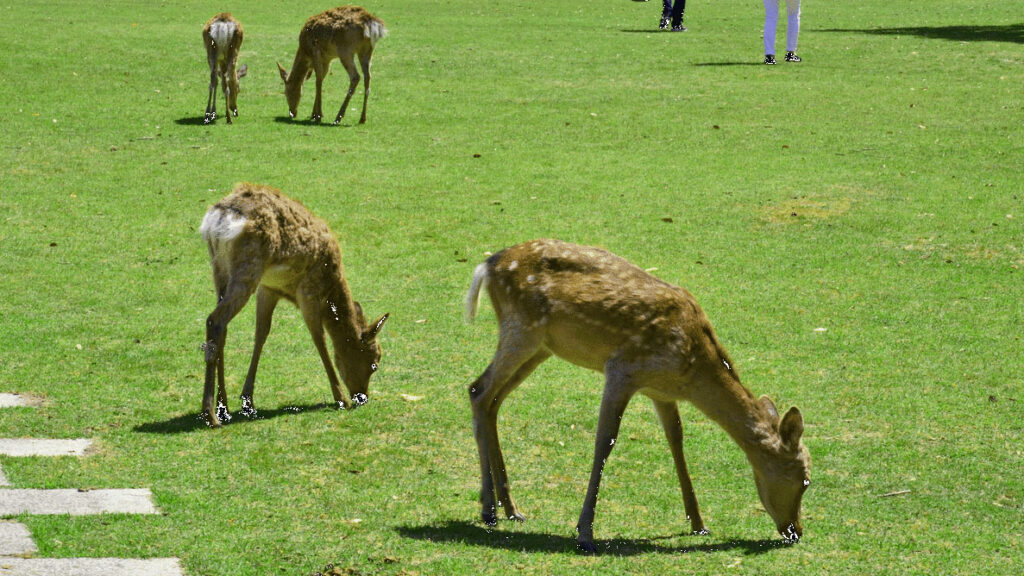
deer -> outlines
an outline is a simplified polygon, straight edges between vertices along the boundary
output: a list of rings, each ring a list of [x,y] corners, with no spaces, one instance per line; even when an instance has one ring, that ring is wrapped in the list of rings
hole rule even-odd
[[[310,17],[304,25],[299,37],[299,44],[290,73],[278,62],[278,68],[285,85],[285,91],[290,117],[295,119],[301,96],[303,83],[315,72],[316,94],[311,119],[318,124],[322,119],[322,83],[329,72],[332,59],[339,58],[348,73],[350,84],[347,94],[333,124],[339,124],[360,80],[360,76],[354,63],[354,57],[358,56],[364,79],[363,105],[359,124],[365,123],[367,101],[370,89],[370,64],[375,44],[388,33],[385,23],[360,6],[341,6]]]
[[[257,418],[253,395],[258,363],[271,326],[273,311],[282,298],[298,307],[327,374],[334,401],[339,409],[366,404],[370,377],[378,370],[381,354],[378,336],[390,314],[385,314],[373,322],[366,322],[361,305],[353,299],[346,281],[339,244],[328,225],[299,202],[268,186],[242,183],[206,212],[199,230],[208,247],[217,297],[217,305],[206,320],[205,361],[206,368],[202,415],[210,427],[216,427],[230,419],[224,381],[224,349],[228,324],[256,293],[256,325],[253,352],[241,395],[241,413],[248,418]],[[325,345],[325,331],[331,339],[337,367],[351,400],[342,393],[336,371]],[[214,403],[215,380],[218,400]]]
[[[801,439],[804,428],[802,412],[794,406],[782,417],[768,396],[756,398],[741,383],[734,364],[696,300],[686,289],[669,284],[606,250],[548,239],[540,239],[512,246],[490,256],[476,268],[466,299],[466,319],[471,322],[477,315],[482,291],[486,289],[500,325],[497,349],[488,367],[469,387],[475,437],[481,469],[481,518],[486,525],[496,525],[498,504],[510,520],[525,520],[510,493],[510,486],[497,431],[497,414],[506,397],[547,359],[554,355],[578,366],[604,373],[605,382],[598,420],[592,468],[577,527],[577,548],[584,553],[595,553],[593,527],[600,480],[617,438],[624,409],[637,392],[651,399],[669,445],[692,534],[707,534],[684,456],[682,426],[677,402],[688,401],[721,427],[744,452],[752,468],[759,498],[786,542],[795,542],[804,534],[800,514],[802,496],[810,484],[810,454]]]
[[[238,116],[237,95],[239,90],[238,79],[245,76],[247,69],[245,65],[236,70],[237,61],[244,34],[242,24],[227,11],[214,16],[203,26],[202,35],[207,54],[210,71],[210,79],[204,123],[209,124],[216,119],[216,94],[218,78],[221,83],[227,111],[226,119],[228,124],[232,123],[231,116]]]

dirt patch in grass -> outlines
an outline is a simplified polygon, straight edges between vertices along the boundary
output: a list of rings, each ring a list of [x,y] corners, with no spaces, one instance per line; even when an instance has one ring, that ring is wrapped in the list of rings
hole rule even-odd
[[[761,218],[765,223],[776,224],[791,224],[812,221],[827,221],[848,213],[853,203],[852,199],[847,197],[829,198],[805,195],[791,197],[784,201],[762,207]]]

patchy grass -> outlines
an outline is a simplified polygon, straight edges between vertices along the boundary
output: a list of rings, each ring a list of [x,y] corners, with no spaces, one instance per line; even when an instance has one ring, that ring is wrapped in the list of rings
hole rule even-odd
[[[5,6],[0,114],[5,134],[0,160],[0,389],[45,399],[41,407],[4,409],[0,422],[2,436],[93,437],[98,451],[84,459],[3,459],[3,472],[16,487],[152,488],[162,516],[23,517],[44,556],[180,556],[188,575],[309,575],[329,564],[351,574],[581,574],[705,572],[860,574],[1012,573],[1022,562],[1021,362],[1024,132],[1019,9],[995,0],[907,1],[894,13],[877,0],[805,9],[799,65],[760,66],[761,6],[735,0],[691,7],[686,34],[659,33],[655,3],[390,1],[367,4],[392,30],[376,49],[368,123],[308,124],[312,84],[307,84],[298,121],[289,121],[275,62],[289,63],[301,24],[323,4],[251,2],[231,8],[246,27],[240,115],[234,124],[201,125],[208,76],[199,30],[215,10],[200,1],[157,4],[26,1]],[[529,522],[488,529],[477,523],[478,470],[465,388],[487,365],[497,337],[491,311],[470,327],[461,321],[462,300],[474,267],[489,252],[538,235],[601,245],[696,293],[751,390],[803,410],[815,484],[804,500],[806,536],[798,546],[781,546],[757,500],[745,459],[722,432],[689,406],[683,406],[690,466],[711,536],[689,537],[672,465],[651,405],[639,398],[630,408],[604,478],[595,528],[602,556],[576,556],[572,534],[589,471],[602,378],[556,361],[548,362],[505,404],[500,424],[514,492]],[[203,323],[214,302],[206,253],[195,231],[206,208],[244,179],[279,186],[326,219],[341,239],[351,289],[370,314],[393,313],[382,337],[384,357],[367,406],[347,414],[330,410],[328,385],[297,311],[281,306],[261,366],[255,397],[264,419],[207,430],[200,422]],[[233,323],[226,353],[230,396],[239,392],[251,346],[251,306]],[[325,112],[339,107],[346,84],[338,66],[324,87]],[[60,40],[40,42],[40,30],[60,30]]]

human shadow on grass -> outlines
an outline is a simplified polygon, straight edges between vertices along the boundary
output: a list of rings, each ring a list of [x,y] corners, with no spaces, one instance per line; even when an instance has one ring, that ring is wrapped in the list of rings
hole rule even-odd
[[[903,27],[856,29],[827,29],[815,30],[819,32],[857,33],[879,35],[909,35],[927,38],[969,42],[976,41],[1006,42],[1011,43],[1024,44],[1024,23],[1003,25],[964,25]]]
[[[449,520],[439,524],[416,526],[401,526],[396,529],[403,537],[442,544],[451,543],[466,544],[519,552],[554,553],[574,553],[576,549],[576,539],[567,535],[555,534],[543,534],[492,530],[481,524],[462,521]],[[686,535],[677,534],[669,536],[635,539],[599,539],[594,541],[600,555],[629,557],[652,553],[678,554],[691,553],[706,553],[738,550],[747,555],[760,554],[791,545],[782,540],[737,540],[713,543],[698,543],[682,546],[663,545],[658,541],[674,539]]]
[[[162,421],[139,424],[132,429],[136,432],[145,433],[168,434],[184,433],[209,427],[202,415],[196,412],[191,412]],[[233,413],[230,421],[224,423],[225,426],[244,424],[261,420],[266,420],[307,411],[317,411],[334,408],[334,404],[324,403],[317,404],[297,405],[290,405],[274,409],[258,409],[257,416],[253,418],[249,418],[238,412]]]
[[[633,34],[667,34],[671,33],[670,30],[667,30],[655,28],[651,28],[643,29],[621,29],[618,31],[622,33]],[[680,34],[677,31],[676,34]]]

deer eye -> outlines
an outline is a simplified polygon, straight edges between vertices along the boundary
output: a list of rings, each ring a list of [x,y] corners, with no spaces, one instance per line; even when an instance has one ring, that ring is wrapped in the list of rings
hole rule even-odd
[[[803,482],[803,486],[805,487],[809,487],[811,483],[811,480],[809,479],[804,479]]]
[[[371,372],[376,372],[378,369],[378,365],[374,362],[372,363],[371,364]]]

